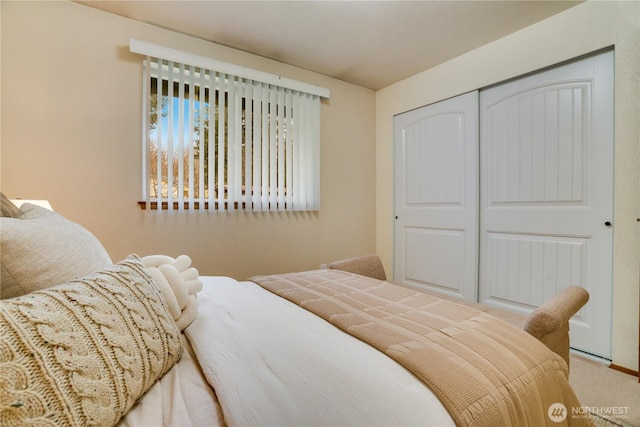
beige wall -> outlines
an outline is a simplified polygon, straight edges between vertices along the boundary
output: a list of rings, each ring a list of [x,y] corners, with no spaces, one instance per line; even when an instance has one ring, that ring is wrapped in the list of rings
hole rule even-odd
[[[375,93],[366,89],[259,57],[98,11],[79,4],[57,2],[2,2],[1,187],[11,197],[48,199],[57,211],[88,228],[102,241],[114,261],[124,258],[129,253],[147,254],[190,255],[200,272],[207,275],[227,275],[242,279],[251,275],[318,268],[320,264],[346,257],[373,252],[375,248]],[[136,38],[326,87],[331,90],[331,98],[322,103],[321,156],[321,211],[313,213],[162,213],[142,211],[137,206],[141,191],[141,57],[128,53],[129,38]]]
[[[131,253],[189,254],[202,274],[246,277],[255,274],[308,269],[339,258],[377,251],[382,256],[388,272],[392,272],[393,246],[393,204],[392,115],[569,59],[614,44],[616,49],[616,162],[613,357],[614,363],[637,370],[638,328],[638,278],[640,274],[640,232],[635,218],[640,216],[640,146],[639,135],[640,5],[636,2],[588,2],[376,93],[290,66],[66,2],[1,2],[1,69],[0,188],[11,197],[49,199],[57,211],[89,228],[104,244],[115,261]],[[141,74],[140,58],[128,52],[128,41],[133,37],[328,87],[333,97],[322,106],[322,209],[316,213],[278,213],[190,214],[143,212],[135,205],[140,196],[140,106]]]
[[[640,115],[639,107],[640,91],[640,2],[595,2],[591,1],[570,9],[560,14],[377,92],[376,97],[376,149],[377,153],[376,250],[382,257],[387,270],[391,275],[393,262],[393,191],[392,120],[396,114],[486,86],[603,48],[615,45],[615,177],[613,327],[613,363],[632,369],[638,370],[638,280],[640,268],[640,224],[635,221],[640,215]]]

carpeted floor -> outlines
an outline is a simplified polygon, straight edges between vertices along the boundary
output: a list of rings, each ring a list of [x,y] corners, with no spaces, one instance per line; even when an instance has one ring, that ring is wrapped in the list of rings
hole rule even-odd
[[[572,352],[571,356],[570,377],[570,384],[574,389],[580,402],[584,406],[579,411],[584,411],[588,410],[594,414],[592,418],[598,427],[630,426],[640,427],[640,384],[637,377],[612,369],[606,365]]]

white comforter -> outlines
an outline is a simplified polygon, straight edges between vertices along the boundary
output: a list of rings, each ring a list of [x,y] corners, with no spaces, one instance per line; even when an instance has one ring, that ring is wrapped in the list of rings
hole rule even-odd
[[[298,426],[321,425],[344,426],[372,425],[387,426],[453,426],[453,421],[444,407],[431,391],[411,373],[377,350],[343,332],[316,316],[250,282],[239,282],[225,277],[201,277],[205,288],[198,294],[198,317],[185,331],[207,380],[214,388],[221,405],[226,424],[234,426]]]
[[[159,427],[164,426],[187,427],[220,427],[225,426],[222,413],[213,390],[204,377],[196,360],[188,340],[183,335],[185,347],[181,360],[147,391],[143,397],[125,416],[119,423],[117,427]]]

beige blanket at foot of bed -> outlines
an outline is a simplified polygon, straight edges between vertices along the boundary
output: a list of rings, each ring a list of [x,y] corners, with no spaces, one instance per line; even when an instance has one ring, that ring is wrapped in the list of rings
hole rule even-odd
[[[579,408],[580,404],[568,383],[566,362],[529,334],[491,316],[475,309],[378,280],[337,270],[319,270],[307,272],[254,277],[250,279],[264,288],[301,306],[388,355],[411,371],[433,390],[459,426],[490,426],[507,425],[530,426],[559,425],[589,425],[589,420],[571,417],[571,408]],[[565,412],[552,410],[562,403]]]

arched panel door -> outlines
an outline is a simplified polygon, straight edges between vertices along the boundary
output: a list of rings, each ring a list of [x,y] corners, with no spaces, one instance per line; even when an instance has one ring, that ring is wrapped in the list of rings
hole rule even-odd
[[[611,355],[611,310],[613,242],[613,161],[614,147],[613,114],[613,52],[609,51],[484,90],[480,94],[480,251],[479,300],[483,303],[528,313],[570,284],[582,286],[590,293],[590,301],[571,321],[571,346],[608,359]]]
[[[395,180],[395,241],[394,280],[409,286],[435,291],[473,301],[477,299],[478,179],[478,92],[475,91],[395,116],[394,120]]]

